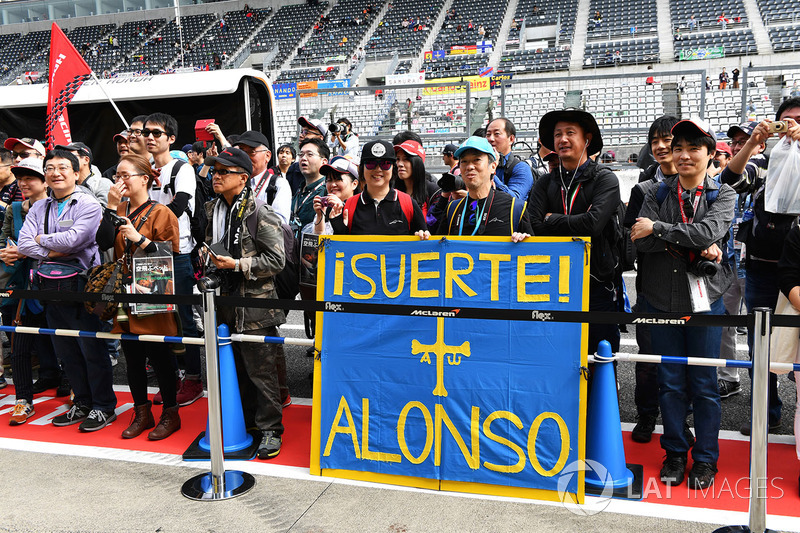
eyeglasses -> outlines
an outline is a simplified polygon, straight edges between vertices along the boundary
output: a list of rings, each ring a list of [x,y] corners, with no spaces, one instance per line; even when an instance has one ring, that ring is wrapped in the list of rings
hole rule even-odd
[[[30,157],[32,157],[38,153],[34,151],[24,151],[22,152],[13,152],[14,157],[24,159]]]
[[[232,170],[224,168],[220,169],[212,169],[212,172],[216,175],[222,176],[226,176],[230,174],[242,174],[246,173],[241,170]]]
[[[382,170],[387,171],[391,169],[393,164],[391,160],[372,160],[364,162],[365,169],[372,170],[376,169],[379,165]]]
[[[743,146],[746,144],[747,140],[733,140],[730,142],[730,146],[732,147]]]
[[[139,128],[135,129],[131,128],[127,130],[127,131],[130,136],[140,136],[143,134],[143,130]]]
[[[115,181],[118,180],[122,179],[123,180],[127,180],[133,177],[138,176],[146,176],[146,174],[140,173],[138,174],[114,174],[113,177]]]
[[[270,150],[266,149],[262,149],[258,150],[254,149],[249,149],[239,148],[249,156],[252,156],[258,153],[264,152],[268,152]]]
[[[321,133],[316,129],[308,129],[305,128],[301,129],[301,134],[306,136],[309,134],[316,135],[322,137]]]
[[[62,173],[68,172],[73,170],[73,168],[67,165],[51,166],[49,165],[44,168],[45,174],[52,174],[57,172]]]
[[[320,157],[319,153],[304,151],[302,151],[298,153],[298,158],[300,159],[305,158],[309,158]]]
[[[152,135],[154,139],[158,139],[163,135],[168,134],[164,131],[155,129],[154,130],[146,129],[142,129],[141,132],[142,136],[146,138]]]

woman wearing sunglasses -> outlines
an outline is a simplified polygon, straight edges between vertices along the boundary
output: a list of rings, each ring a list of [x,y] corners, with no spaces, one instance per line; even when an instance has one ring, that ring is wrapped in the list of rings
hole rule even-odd
[[[330,214],[331,225],[335,234],[372,235],[410,235],[427,229],[424,215],[419,205],[406,193],[393,189],[391,185],[393,177],[397,171],[396,156],[393,145],[385,141],[372,141],[363,147],[359,169],[359,178],[365,188],[363,192],[351,198],[342,205],[338,204],[332,207]]]

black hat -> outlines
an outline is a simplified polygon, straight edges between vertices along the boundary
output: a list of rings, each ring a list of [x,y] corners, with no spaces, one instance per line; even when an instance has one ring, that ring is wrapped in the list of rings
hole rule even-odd
[[[444,146],[442,153],[445,154],[449,153],[452,156],[458,148],[458,145],[454,144],[451,143]]]
[[[391,143],[381,140],[375,140],[367,143],[363,146],[360,159],[362,161],[379,159],[396,160],[396,156],[394,147]]]
[[[554,142],[554,135],[555,125],[559,122],[569,122],[578,123],[583,128],[585,133],[591,134],[592,138],[587,148],[587,155],[598,153],[602,150],[603,143],[600,131],[596,121],[590,113],[576,108],[567,108],[562,110],[552,111],[545,114],[540,121],[539,130],[539,136],[541,144],[550,150],[555,151]]]
[[[229,147],[223,150],[219,155],[206,158],[205,164],[210,166],[217,162],[227,167],[239,167],[245,170],[250,175],[252,175],[252,163],[248,155],[243,151],[237,148]]]
[[[82,156],[89,157],[90,163],[93,159],[92,151],[87,145],[81,142],[74,142],[68,145],[57,145],[53,148],[69,151],[77,151],[81,157]]]
[[[270,149],[268,140],[265,135],[260,132],[252,130],[248,130],[240,135],[235,144],[242,144],[253,148],[264,145],[267,149]]]

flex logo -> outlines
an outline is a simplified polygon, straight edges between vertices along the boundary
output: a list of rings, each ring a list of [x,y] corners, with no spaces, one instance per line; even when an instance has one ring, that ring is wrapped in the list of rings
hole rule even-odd
[[[343,305],[330,302],[325,302],[325,311],[340,312],[344,311],[344,307]]]
[[[461,355],[468,357],[471,355],[470,344],[467,340],[459,346],[453,345],[447,345],[444,340],[444,318],[440,317],[437,320],[437,335],[435,343],[431,345],[424,345],[414,338],[412,341],[412,355],[423,354],[419,362],[431,365],[430,352],[436,356],[436,385],[433,391],[433,396],[446,397],[448,393],[444,385],[444,356],[450,354],[447,360],[449,365],[453,366],[457,366],[461,364]]]

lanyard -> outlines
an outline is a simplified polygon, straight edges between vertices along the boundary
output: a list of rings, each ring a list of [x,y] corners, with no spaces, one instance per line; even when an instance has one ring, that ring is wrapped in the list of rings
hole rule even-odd
[[[310,197],[315,196],[318,189],[319,189],[320,185],[316,185],[304,198],[300,199],[301,194],[300,192],[294,197],[293,202],[293,214],[296,215],[302,206],[305,205]],[[324,180],[322,184],[324,187]]]
[[[695,197],[692,205],[693,209],[693,213],[692,217],[687,219],[684,210],[684,201],[682,195],[684,191],[679,181],[676,188],[677,189],[679,204],[680,211],[683,223],[692,223],[696,212],[700,197],[703,191],[703,186],[701,185],[697,186]]]
[[[494,196],[493,189],[490,191],[491,199],[487,196],[480,210],[476,215],[476,223],[471,236],[475,236],[479,229],[485,218],[488,218],[489,211],[491,210],[491,204],[488,212],[486,209],[487,204],[493,203]],[[459,236],[463,236],[463,230],[464,220],[467,214],[466,212],[469,204],[469,197],[467,197],[464,202],[464,208],[462,209],[461,218],[459,222]]]
[[[563,210],[564,208],[564,214],[570,215],[579,191],[581,187],[581,183],[579,183],[572,195],[569,205],[568,209],[566,199],[564,188],[562,187],[561,191]]]

